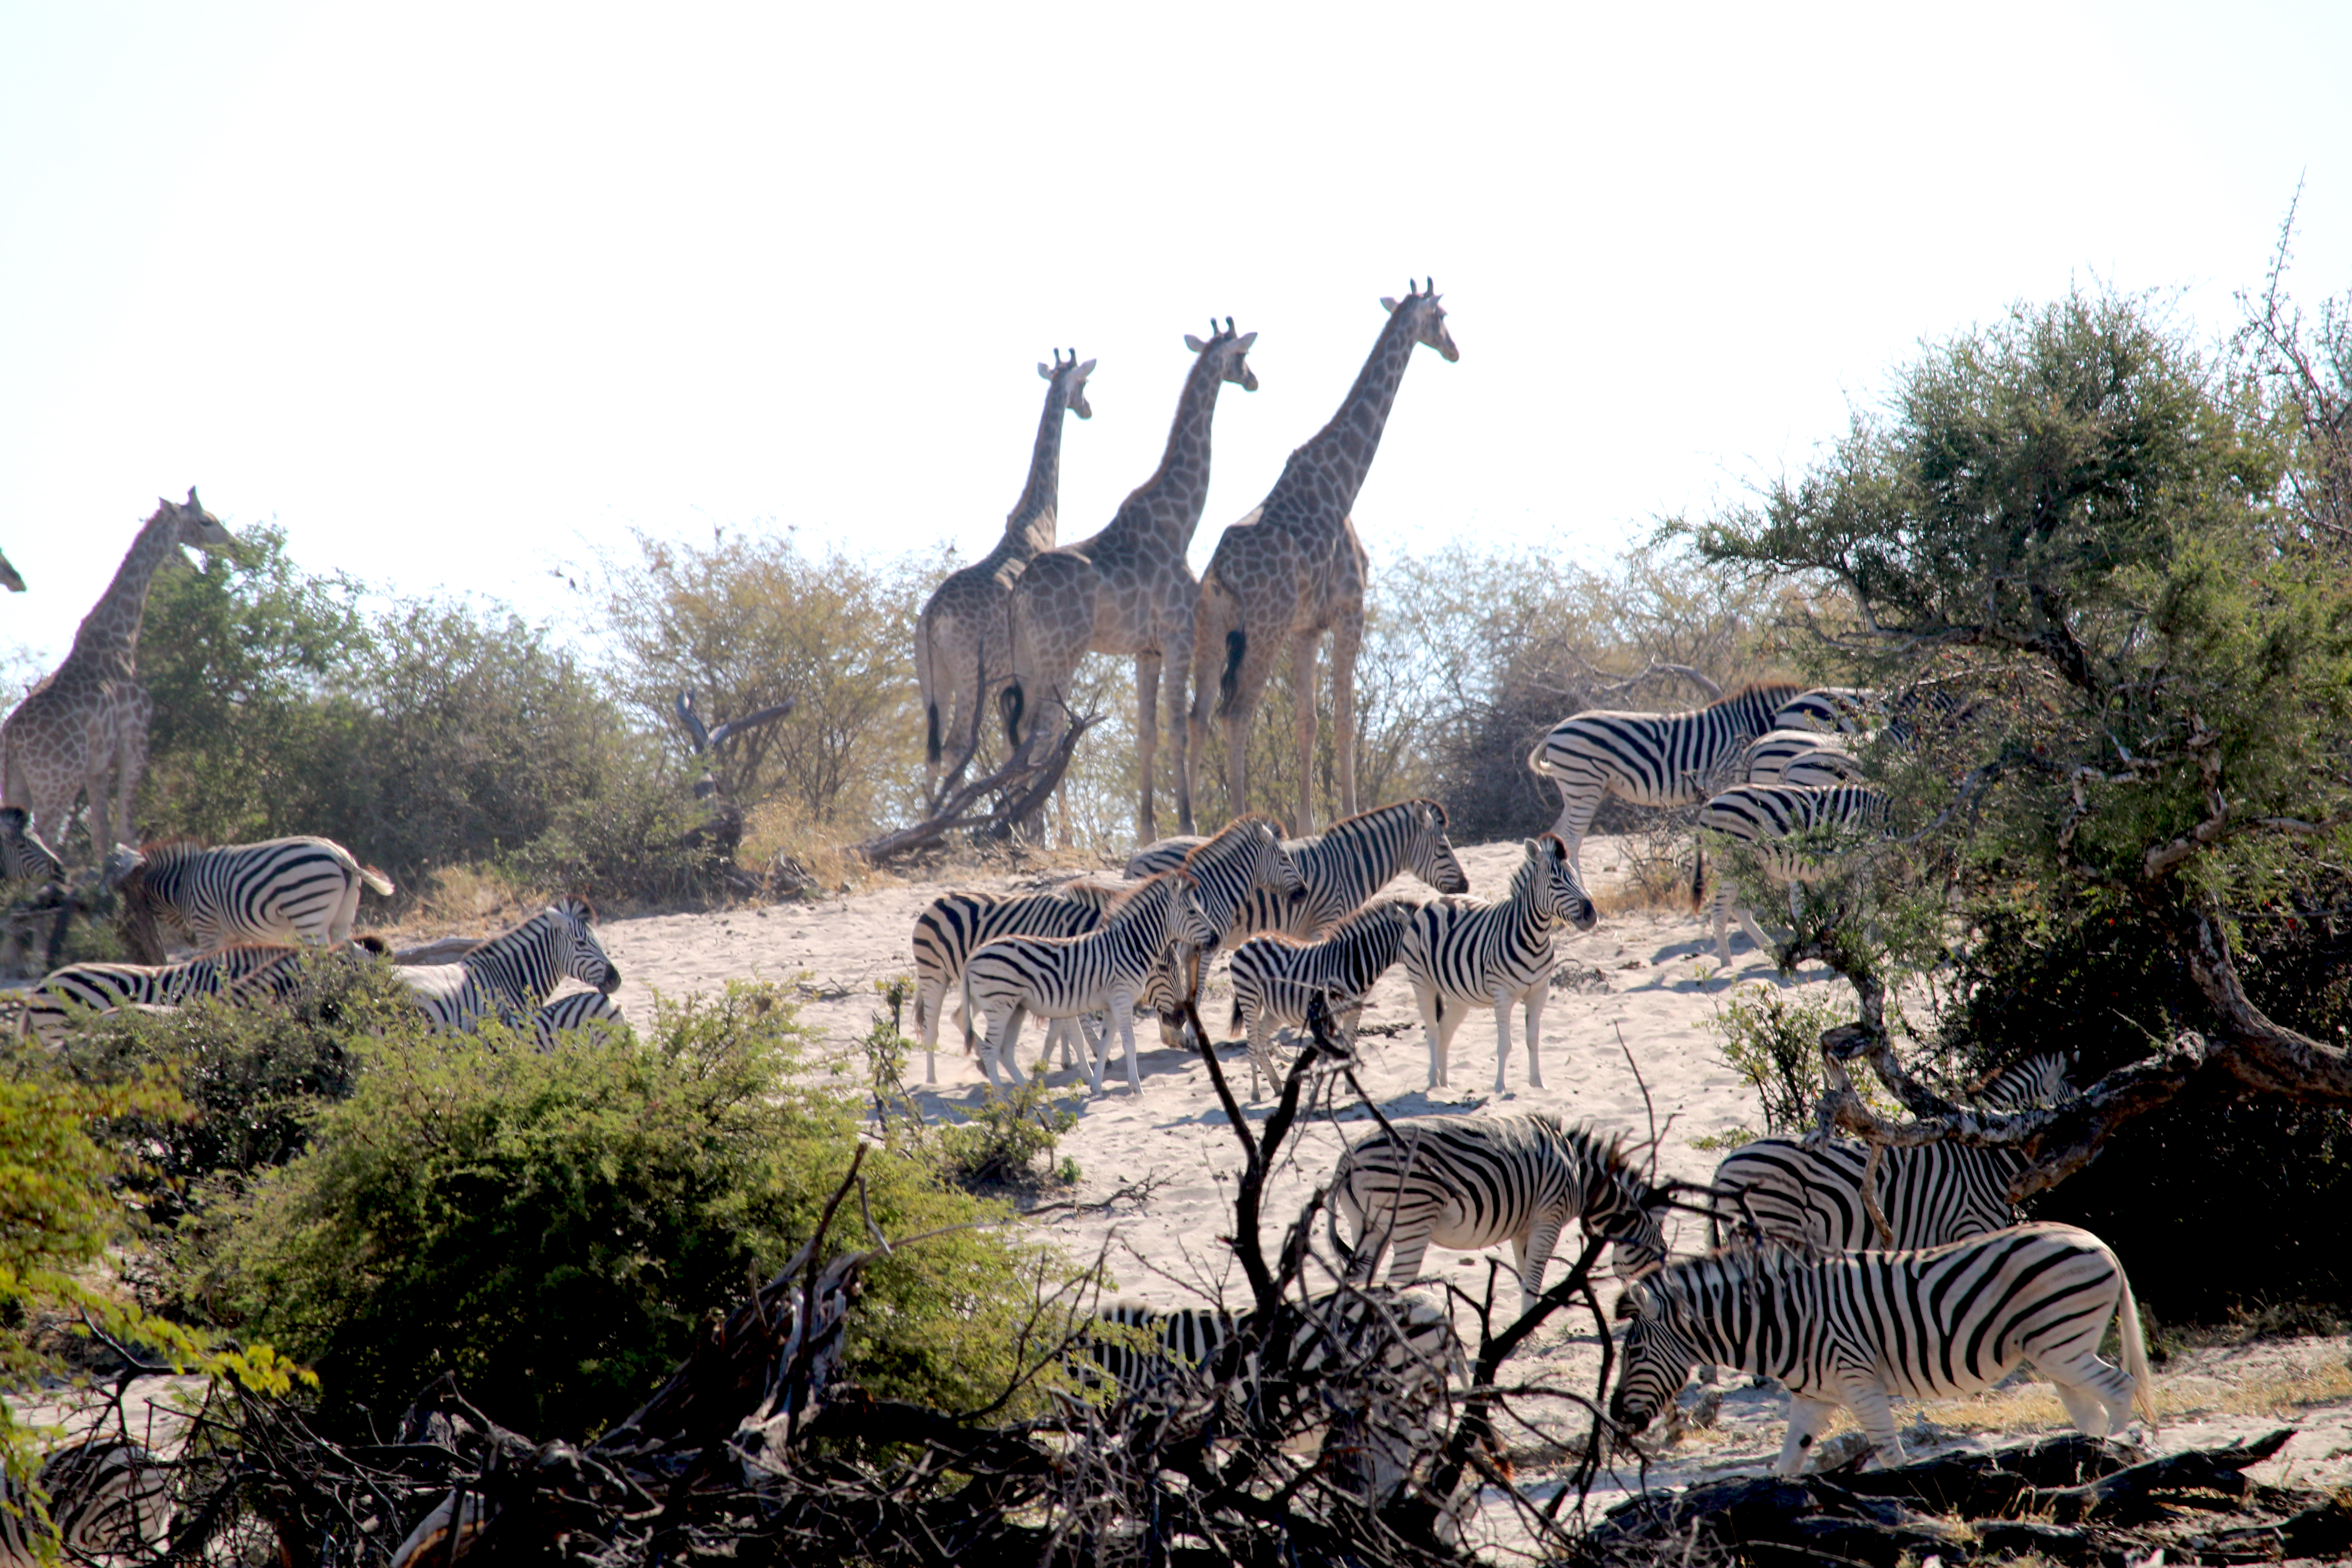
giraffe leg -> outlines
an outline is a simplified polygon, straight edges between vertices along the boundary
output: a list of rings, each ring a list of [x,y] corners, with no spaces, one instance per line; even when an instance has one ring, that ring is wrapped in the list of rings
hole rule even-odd
[[[1298,757],[1298,785],[1297,815],[1294,819],[1293,834],[1303,837],[1314,832],[1314,758],[1316,730],[1316,660],[1321,638],[1319,630],[1294,636],[1292,647],[1292,676],[1295,731]]]
[[[1187,728],[1190,757],[1204,757],[1208,754],[1211,721],[1220,685],[1220,674],[1230,626],[1239,624],[1228,595],[1211,584],[1203,584],[1197,595],[1192,640],[1191,708]]]
[[[1158,703],[1162,658],[1158,651],[1145,651],[1136,657],[1136,683],[1138,704],[1137,763],[1140,795],[1138,844],[1150,844],[1158,838],[1153,804],[1159,717]]]
[[[1275,654],[1285,623],[1276,619],[1262,626],[1243,626],[1238,634],[1243,638],[1240,659],[1234,671],[1233,694],[1230,702],[1223,698],[1221,674],[1219,704],[1226,747],[1230,816],[1239,816],[1250,810],[1246,784],[1250,728],[1273,668]]]
[[[1169,685],[1166,696],[1167,725],[1170,743],[1172,750],[1172,772],[1179,834],[1190,835],[1195,832],[1192,802],[1192,742],[1186,679],[1192,669],[1193,654],[1192,616],[1187,613],[1164,637]]]
[[[1354,816],[1359,811],[1356,775],[1355,673],[1364,627],[1360,605],[1353,616],[1341,618],[1334,625],[1328,651],[1334,721],[1333,744],[1339,795],[1335,815],[1342,818]]]

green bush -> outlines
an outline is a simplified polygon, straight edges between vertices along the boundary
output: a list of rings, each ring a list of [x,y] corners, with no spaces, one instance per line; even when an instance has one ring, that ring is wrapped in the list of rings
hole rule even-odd
[[[980,1109],[969,1120],[943,1124],[934,1130],[940,1168],[949,1180],[973,1191],[1034,1188],[1050,1180],[1071,1180],[1076,1165],[1066,1161],[1048,1173],[1045,1168],[1062,1135],[1076,1124],[1076,1095],[1050,1093],[1037,1079],[1029,1078],[1009,1094],[988,1091]]]
[[[354,1096],[320,1115],[310,1152],[258,1181],[215,1235],[186,1284],[246,1331],[265,1337],[319,1371],[331,1419],[394,1415],[434,1375],[448,1371],[493,1417],[541,1436],[589,1435],[631,1410],[689,1350],[707,1316],[740,1303],[751,1277],[775,1268],[803,1242],[861,1142],[857,1105],[803,1078],[805,1031],[774,989],[735,984],[720,998],[661,1006],[647,1046],[594,1041],[545,1056],[503,1041],[389,1036],[365,1051]],[[1059,1266],[990,1225],[1002,1211],[946,1186],[918,1152],[871,1148],[864,1167],[873,1219],[899,1247],[872,1266],[850,1340],[849,1371],[869,1390],[961,1410],[990,1403],[1013,1379],[1022,1307]],[[868,1245],[854,1209],[836,1223],[837,1246]]]

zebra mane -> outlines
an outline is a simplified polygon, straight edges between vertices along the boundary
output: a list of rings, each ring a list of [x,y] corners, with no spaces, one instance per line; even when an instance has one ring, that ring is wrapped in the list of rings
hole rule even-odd
[[[1432,813],[1441,832],[1448,826],[1448,817],[1441,803],[1426,797],[1413,797],[1363,810],[1332,824],[1318,839],[1329,837],[1349,827],[1401,814],[1413,813],[1417,808],[1427,807]]]
[[[1184,868],[1180,867],[1159,872],[1120,890],[1117,896],[1102,906],[1102,913],[1106,922],[1144,899],[1150,890],[1186,875]]]
[[[1784,700],[1796,697],[1809,689],[1788,680],[1748,680],[1706,706],[1711,709],[1719,709],[1758,697],[1772,698]]]
[[[598,923],[598,914],[593,905],[586,897],[580,895],[568,895],[551,901],[547,907],[551,910],[579,921],[583,924],[593,926]]]
[[[1758,1237],[1740,1235],[1702,1254],[1672,1258],[1628,1289],[1615,1307],[1615,1316],[1659,1319],[1676,1308],[1689,1308],[1701,1303],[1713,1289],[1744,1289],[1780,1278],[1791,1268],[1814,1260],[1816,1252],[1770,1237]]]
[[[1967,1089],[1967,1097],[1981,1107],[2003,1110],[2045,1109],[2066,1098],[2073,1090],[2065,1076],[2069,1059],[2063,1052],[2043,1052],[2016,1059],[1988,1073]]]
[[[1188,852],[1179,869],[1190,869],[1196,860],[1205,863],[1218,856],[1232,853],[1235,846],[1250,837],[1255,827],[1264,826],[1278,847],[1281,839],[1279,828],[1271,819],[1261,815],[1252,814],[1235,818],[1215,835]]]
[[[175,835],[141,844],[139,851],[142,863],[131,876],[136,876],[172,868],[203,853],[210,847],[200,838],[191,835]]]

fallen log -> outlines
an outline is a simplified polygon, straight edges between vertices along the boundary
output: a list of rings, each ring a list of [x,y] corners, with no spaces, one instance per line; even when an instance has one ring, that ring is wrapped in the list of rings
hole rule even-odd
[[[2275,1455],[2293,1436],[2293,1429],[2280,1429],[2251,1442],[2237,1441],[2218,1449],[2192,1450],[2123,1468],[2087,1483],[2057,1489],[2035,1489],[2027,1500],[2029,1508],[2065,1525],[2149,1507],[2156,1493],[2188,1490],[2212,1490],[2232,1498],[2244,1498],[2251,1487],[2242,1471]]]

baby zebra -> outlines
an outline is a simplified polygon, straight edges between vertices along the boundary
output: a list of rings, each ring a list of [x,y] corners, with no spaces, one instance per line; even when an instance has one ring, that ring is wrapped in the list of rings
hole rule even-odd
[[[1510,1006],[1516,1000],[1525,1007],[1529,1086],[1542,1088],[1539,1051],[1541,1016],[1556,960],[1553,937],[1562,922],[1590,931],[1598,917],[1562,839],[1549,834],[1525,843],[1526,857],[1499,904],[1451,896],[1424,904],[1416,913],[1403,939],[1401,956],[1415,993],[1431,1052],[1429,1089],[1447,1083],[1451,1040],[1471,1008],[1494,1008],[1497,1032],[1496,1091],[1504,1090],[1510,1042]]]
[[[584,899],[566,897],[509,931],[480,944],[452,964],[394,967],[393,973],[414,992],[419,1007],[437,1029],[469,1032],[486,1016],[519,1026],[526,1024],[564,976],[575,977],[608,994],[621,984],[621,973],[605,954],[590,928],[597,916]]]
[[[1136,886],[1109,909],[1097,931],[1069,938],[1015,936],[991,941],[973,953],[962,974],[966,1012],[978,1007],[988,1029],[981,1063],[992,1084],[1017,1086],[1020,1075],[1014,1047],[1023,1025],[1031,1013],[1046,1019],[1075,1018],[1107,1010],[1125,1043],[1130,1092],[1141,1089],[1133,1032],[1133,1008],[1153,968],[1173,943],[1182,942],[1204,949],[1213,944],[1216,932],[1198,905],[1189,876],[1180,871],[1160,874]],[[1087,1067],[1090,1089],[1100,1093],[1108,1032],[1105,1030],[1105,1051],[1091,1055]]]
[[[531,1016],[530,1026],[536,1047],[542,1052],[553,1050],[565,1036],[578,1033],[606,1034],[626,1030],[628,1026],[621,1011],[603,991],[587,991],[570,994],[541,1005]]]
[[[62,861],[32,826],[28,811],[20,805],[0,806],[0,882],[28,880],[43,882],[62,881]]]
[[[1696,826],[1722,834],[1753,849],[1761,874],[1775,883],[1792,886],[1820,880],[1845,870],[1861,847],[1885,830],[1889,801],[1881,790],[1863,784],[1782,785],[1738,785],[1712,796],[1701,809]],[[1734,915],[1760,952],[1775,950],[1748,909],[1735,904],[1731,882],[1718,874],[1714,903],[1714,932],[1720,963],[1729,968],[1728,918]]]
[[[1565,1125],[1556,1114],[1539,1113],[1516,1117],[1433,1116],[1366,1138],[1344,1152],[1332,1176],[1328,1234],[1351,1279],[1370,1279],[1385,1249],[1394,1247],[1390,1283],[1402,1286],[1418,1276],[1429,1244],[1470,1250],[1512,1240],[1526,1304],[1541,1293],[1543,1273],[1567,1221],[1578,1219],[1587,1234],[1612,1240],[1619,1274],[1647,1269],[1664,1260],[1665,1247],[1655,1209],[1663,1201],[1629,1169],[1616,1138],[1603,1142],[1587,1123]],[[1359,1236],[1353,1250],[1340,1241],[1339,1222],[1343,1212]]]
[[[386,896],[395,889],[382,872],[360,866],[344,847],[326,838],[305,837],[208,848],[189,840],[175,840],[136,850],[120,845],[107,861],[109,877],[118,877],[130,918],[152,918],[166,931],[179,933],[200,952],[214,952],[234,942],[306,942],[331,945],[350,938],[362,886]]]
[[[1399,960],[1405,932],[1421,907],[1420,900],[1400,898],[1371,905],[1345,918],[1321,941],[1309,942],[1281,934],[1254,936],[1235,949],[1229,966],[1234,1001],[1229,1027],[1246,1027],[1253,1069],[1252,1098],[1256,1098],[1258,1073],[1279,1083],[1270,1047],[1276,1025],[1304,1029],[1309,998],[1327,994],[1344,1045],[1352,1050],[1355,1026],[1372,984]]]
[[[1782,1381],[1791,1393],[1790,1425],[1775,1468],[1793,1476],[1838,1407],[1851,1409],[1884,1464],[1900,1464],[1903,1455],[1889,1398],[1949,1397],[1990,1387],[2025,1362],[2052,1381],[2077,1429],[2096,1439],[2122,1429],[2136,1404],[2154,1431],[2157,1418],[2136,1303],[2113,1251],[2087,1230],[2040,1223],[1926,1250],[1812,1257],[1775,1244],[1742,1246],[1674,1263],[1628,1289],[1617,1315],[1630,1318],[1620,1345],[1621,1368],[1609,1415],[1619,1425],[1638,1430],[1671,1402],[1695,1364],[1713,1362]],[[2121,1371],[2096,1355],[2110,1320],[2120,1317]]]
[[[1937,1142],[1913,1148],[1889,1147],[1881,1157],[1874,1195],[1894,1234],[1890,1243],[1878,1236],[1862,1200],[1869,1148],[1857,1141],[1833,1140],[1815,1147],[1802,1138],[1776,1136],[1744,1144],[1720,1162],[1711,1179],[1717,1210],[1709,1218],[1710,1243],[1720,1243],[1724,1221],[1748,1215],[1769,1238],[1831,1249],[1911,1249],[1937,1246],[2006,1227],[2019,1222],[2008,1189],[2026,1161],[2016,1150]],[[2068,1092],[2063,1057],[2043,1054],[2007,1067],[1986,1082],[1973,1098],[1987,1111],[2008,1112],[2053,1105]]]
[[[966,891],[950,892],[932,900],[915,920],[912,942],[916,976],[915,1017],[926,1056],[926,1083],[936,1082],[936,1047],[941,1011],[971,954],[992,939],[1011,935],[1064,937],[1082,935],[1100,925],[1102,909],[1118,891],[1103,884],[1081,880],[1052,892],[1014,895]],[[967,1013],[961,1020],[967,1055],[973,1053],[972,1017]]]

